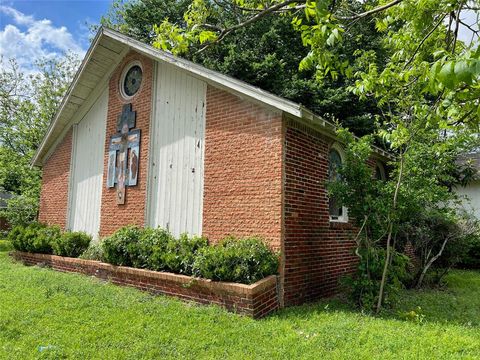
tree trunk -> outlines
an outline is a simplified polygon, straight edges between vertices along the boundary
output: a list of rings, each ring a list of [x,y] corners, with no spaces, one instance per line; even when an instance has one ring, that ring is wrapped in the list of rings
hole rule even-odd
[[[425,276],[427,272],[431,266],[442,254],[447,243],[450,238],[451,237],[447,236],[446,237],[439,252],[433,257],[429,260],[423,269],[416,286],[417,289],[420,288],[423,282]]]
[[[383,302],[384,292],[385,285],[387,276],[390,259],[391,246],[391,242],[393,230],[393,223],[394,219],[390,215],[388,228],[387,243],[385,260],[380,287],[377,304],[376,311],[377,315],[381,308]],[[400,159],[400,167],[396,186],[394,194],[392,209],[392,213],[394,214],[396,209],[399,190],[402,181],[403,173],[403,168],[404,160],[403,155]]]

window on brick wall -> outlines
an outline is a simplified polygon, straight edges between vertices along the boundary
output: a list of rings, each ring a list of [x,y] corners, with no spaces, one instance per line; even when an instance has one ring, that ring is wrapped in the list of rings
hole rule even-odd
[[[377,180],[386,180],[386,176],[385,169],[382,163],[378,161],[376,163],[374,177]]]
[[[328,175],[330,181],[337,181],[341,179],[341,174],[340,176],[339,169],[341,168],[343,160],[340,148],[335,144],[334,144],[329,152],[329,171]],[[329,213],[330,221],[344,222],[348,221],[347,216],[347,209],[344,207],[339,205],[339,201],[333,196],[329,196]]]

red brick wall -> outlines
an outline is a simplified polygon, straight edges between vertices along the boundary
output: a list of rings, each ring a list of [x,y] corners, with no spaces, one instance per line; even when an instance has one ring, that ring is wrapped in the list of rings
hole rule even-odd
[[[42,183],[39,208],[39,221],[52,225],[58,225],[64,230],[66,226],[68,202],[68,191],[70,171],[70,166],[72,142],[72,129],[70,129],[63,139],[46,161],[43,167],[42,178]]]
[[[128,224],[143,226],[145,222],[146,191],[149,137],[149,130],[151,107],[153,79],[153,60],[131,51],[122,61],[112,75],[109,84],[109,96],[107,117],[103,183],[105,187],[102,193],[101,218],[100,225],[100,236],[109,235],[119,228]],[[141,129],[139,169],[138,181],[136,186],[126,188],[125,204],[118,205],[116,199],[116,188],[107,189],[105,184],[108,168],[108,152],[111,136],[116,134],[116,122],[124,104],[132,102],[132,110],[136,112],[136,129]],[[141,87],[135,96],[127,101],[123,99],[119,91],[119,83],[124,67],[134,60],[138,60],[142,63],[143,77]]]
[[[208,86],[207,99],[205,142],[203,225],[203,234],[214,242],[228,235],[244,236],[249,235],[258,235],[268,240],[273,248],[280,249],[282,227],[282,116],[280,112],[270,111],[253,103],[212,87]]]
[[[98,277],[119,285],[130,286],[157,294],[162,294],[204,304],[215,304],[226,308],[231,311],[256,318],[263,317],[279,308],[277,289],[277,278],[273,275],[250,285],[214,281],[202,279],[195,279],[188,276],[112,265],[96,261],[42,254],[37,254],[21,252],[14,252],[12,256],[28,265],[46,264],[57,270],[65,272],[75,272]]]
[[[329,221],[328,202],[326,186],[328,167],[328,154],[331,140],[307,128],[289,122],[286,127],[285,142],[285,191],[284,278],[284,305],[292,305],[314,300],[334,293],[340,277],[354,271],[357,260],[353,252],[355,245],[352,237],[353,229],[349,223],[333,223]]]

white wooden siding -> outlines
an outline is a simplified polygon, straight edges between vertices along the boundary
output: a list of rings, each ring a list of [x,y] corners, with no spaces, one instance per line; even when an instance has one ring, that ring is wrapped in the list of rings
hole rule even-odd
[[[457,194],[462,197],[462,206],[467,212],[472,214],[480,220],[480,179],[472,182],[465,187],[458,186],[456,190]]]
[[[170,65],[157,63],[156,84],[151,138],[149,191],[147,209],[147,217],[150,226],[155,227],[160,226],[168,229],[175,235],[185,232],[192,234],[200,235],[202,231],[204,154],[204,139],[206,100],[206,83],[193,77]]]
[[[76,231],[84,231],[95,237],[99,235],[101,200],[103,184],[104,152],[108,99],[108,90],[106,87],[79,123],[75,126],[74,133],[72,150],[69,217],[69,229]]]

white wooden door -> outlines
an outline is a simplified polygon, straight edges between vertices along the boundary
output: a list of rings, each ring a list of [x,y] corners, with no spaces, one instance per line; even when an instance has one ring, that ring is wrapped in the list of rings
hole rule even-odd
[[[151,136],[150,171],[147,211],[148,224],[153,227],[161,226],[168,229],[175,235],[185,232],[192,234],[200,235],[202,230],[203,190],[205,113],[206,109],[206,83],[191,76],[169,65],[157,63],[156,84],[154,104],[154,113]]]
[[[104,184],[103,180],[105,137],[108,100],[108,89],[106,88],[101,94],[83,118],[74,129],[71,166],[70,201],[69,228],[74,231],[84,231],[97,238],[99,232],[102,189]]]

